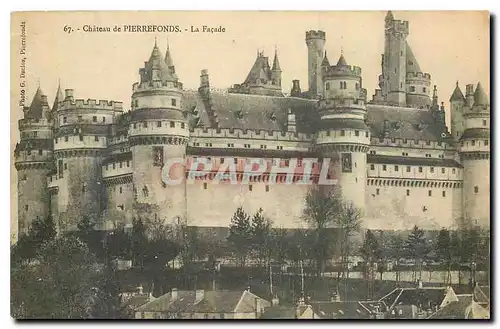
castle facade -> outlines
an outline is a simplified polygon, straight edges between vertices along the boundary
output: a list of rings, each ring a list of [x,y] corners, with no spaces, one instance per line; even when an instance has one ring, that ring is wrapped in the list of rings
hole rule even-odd
[[[225,92],[211,90],[208,72],[202,69],[198,91],[185,91],[176,71],[169,48],[163,56],[156,43],[148,60],[139,71],[140,81],[133,84],[130,111],[125,111],[122,102],[76,99],[72,89],[58,90],[52,107],[39,87],[30,106],[24,109],[24,118],[19,121],[20,140],[15,149],[15,164],[18,174],[18,225],[20,234],[26,232],[34,219],[51,216],[60,230],[75,230],[79,221],[85,216],[95,219],[101,229],[110,229],[121,223],[130,225],[133,219],[141,217],[204,227],[227,227],[237,207],[242,206],[249,213],[262,208],[274,226],[288,228],[303,227],[302,213],[305,196],[312,186],[303,184],[269,183],[267,176],[252,179],[245,184],[211,183],[212,173],[193,181],[168,186],[162,178],[162,168],[169,158],[184,158],[187,163],[201,156],[211,161],[213,170],[229,163],[234,164],[239,175],[244,174],[245,164],[253,159],[287,166],[290,159],[310,158],[331,159],[332,170],[341,187],[344,198],[363,210],[363,227],[373,229],[409,229],[415,225],[426,229],[453,228],[469,224],[490,227],[490,104],[481,84],[466,86],[464,96],[458,84],[450,98],[451,128],[446,127],[444,102],[438,102],[437,87],[431,85],[431,75],[422,71],[406,39],[409,33],[409,22],[396,20],[390,11],[385,18],[385,43],[379,87],[369,101],[363,85],[361,67],[349,65],[342,53],[335,65],[331,64],[325,51],[326,36],[323,31],[307,31],[305,39],[308,51],[308,90],[302,92],[299,81],[295,80],[289,97],[282,93],[281,66],[276,52],[271,67],[269,58],[259,53],[246,79]]]

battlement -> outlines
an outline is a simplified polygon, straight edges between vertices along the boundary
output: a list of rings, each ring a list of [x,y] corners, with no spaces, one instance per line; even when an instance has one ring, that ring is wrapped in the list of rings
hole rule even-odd
[[[306,31],[306,41],[308,40],[315,39],[319,39],[326,40],[326,34],[324,31],[318,30],[309,30],[311,31]]]
[[[340,98],[327,99],[323,99],[319,100],[318,104],[319,110],[326,109],[328,109],[338,107],[342,108],[343,107],[347,107],[361,110],[365,110],[365,103],[362,99],[351,97],[344,97],[342,98],[338,97]]]
[[[166,91],[171,90],[173,90],[178,91],[183,89],[183,85],[181,82],[171,81],[150,81],[152,82],[142,83],[136,82],[132,85],[132,89],[134,93],[139,92],[150,91],[153,89],[162,89]]]
[[[246,139],[266,140],[281,141],[300,141],[309,142],[312,137],[310,134],[290,132],[280,131],[274,131],[256,130],[223,128],[219,129],[209,128],[194,128],[191,132],[190,137],[206,137],[223,138]]]
[[[60,111],[81,109],[104,110],[119,111],[123,111],[123,102],[103,100],[89,99],[85,100],[81,99],[65,99],[61,104]]]
[[[412,72],[408,72],[406,75],[407,79],[422,80],[431,80],[431,75],[428,73],[417,72],[417,73]]]
[[[330,67],[326,69],[325,76],[328,77],[342,76],[349,75],[360,77],[362,73],[362,71],[361,67],[357,66],[347,65],[343,65],[339,66],[330,66]]]
[[[392,20],[391,23],[387,28],[396,32],[407,34],[409,34],[409,23],[408,21],[396,20]]]

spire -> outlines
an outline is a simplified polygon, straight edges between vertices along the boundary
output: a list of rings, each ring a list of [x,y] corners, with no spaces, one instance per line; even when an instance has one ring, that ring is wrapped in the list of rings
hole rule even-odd
[[[169,43],[167,39],[167,48],[165,58],[165,62],[168,67],[170,67],[174,66],[173,63],[172,57],[170,51]]]
[[[477,85],[474,95],[474,105],[477,106],[477,105],[484,106],[489,105],[488,97],[486,95],[484,91],[480,82]]]
[[[272,70],[275,71],[281,71],[279,61],[278,59],[277,48],[275,48],[275,54],[273,62]]]
[[[465,98],[459,86],[459,82],[457,80],[456,85],[456,86],[450,98],[450,102],[453,101],[461,101],[465,102]]]
[[[39,84],[38,87],[36,91],[32,101],[29,107],[28,114],[29,112],[28,117],[31,118],[40,119],[42,118],[43,108],[45,104],[46,100],[46,98],[44,101],[45,96]]]
[[[157,45],[157,40],[155,36],[155,43],[149,59],[148,61],[148,65],[149,63],[151,69],[160,69],[162,60],[162,56]]]
[[[329,61],[327,57],[327,53],[325,50],[325,55],[322,62],[322,66],[324,66],[329,67],[330,65]]]
[[[337,63],[337,66],[347,66],[347,63],[342,53],[341,54]]]
[[[53,111],[56,111],[58,108],[59,102],[64,100],[64,97],[61,89],[60,78],[59,80],[58,87],[56,93],[56,94],[52,108]]]

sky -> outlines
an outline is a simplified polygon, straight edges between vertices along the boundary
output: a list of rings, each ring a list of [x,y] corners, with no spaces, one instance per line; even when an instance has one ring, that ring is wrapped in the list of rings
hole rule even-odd
[[[138,80],[138,70],[149,57],[156,38],[160,49],[166,50],[168,40],[178,76],[186,89],[197,89],[201,69],[208,69],[211,87],[226,88],[245,79],[259,51],[270,57],[271,65],[275,49],[277,49],[282,71],[283,92],[290,92],[293,79],[300,79],[302,90],[307,90],[307,48],[304,40],[306,31],[320,29],[326,32],[326,48],[331,64],[336,63],[342,48],[348,64],[362,67],[363,86],[367,89],[369,100],[377,85],[384,42],[384,19],[386,12],[379,11],[335,12],[260,11],[255,12],[44,12],[22,13],[12,17],[11,30],[11,147],[18,141],[17,121],[23,116],[18,104],[19,99],[20,45],[20,21],[26,21],[26,76],[28,105],[39,84],[52,105],[59,80],[62,88],[74,89],[75,98],[124,101],[124,109],[129,109],[132,84]],[[465,93],[465,84],[481,82],[488,95],[490,84],[489,13],[476,11],[405,11],[393,11],[394,17],[400,20],[408,20],[410,33],[407,39],[422,69],[432,77],[432,83],[437,85],[439,98],[448,107],[448,101],[457,80]],[[84,25],[107,27],[145,25],[179,25],[183,33],[168,33],[82,32]],[[190,33],[191,26],[200,28],[204,25],[216,28],[220,26],[226,30],[222,33]],[[10,180],[14,190],[16,181],[14,169]],[[75,32],[65,32],[70,26]]]

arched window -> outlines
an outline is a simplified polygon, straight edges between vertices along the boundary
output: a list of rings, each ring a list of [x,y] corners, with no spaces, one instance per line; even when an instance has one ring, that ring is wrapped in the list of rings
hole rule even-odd
[[[328,82],[326,82],[325,89],[328,90],[330,89],[330,83]]]

